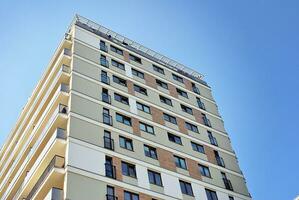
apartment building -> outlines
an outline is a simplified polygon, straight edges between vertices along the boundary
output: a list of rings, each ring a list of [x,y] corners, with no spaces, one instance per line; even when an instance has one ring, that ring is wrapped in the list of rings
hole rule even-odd
[[[15,125],[1,149],[0,156],[0,198],[4,199],[91,200],[209,200],[251,200],[244,176],[238,165],[238,161],[211,93],[211,89],[200,74],[125,37],[87,19],[77,15],[72,22],[43,75],[23,109]]]

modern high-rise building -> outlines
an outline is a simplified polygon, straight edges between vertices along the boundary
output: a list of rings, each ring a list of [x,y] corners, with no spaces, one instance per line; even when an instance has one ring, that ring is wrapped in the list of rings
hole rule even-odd
[[[183,65],[81,16],[76,16],[67,31],[44,73],[22,111],[15,125],[1,149],[0,156],[0,198],[4,200],[34,199],[59,200],[170,200],[250,200],[251,196],[247,190],[246,183],[223,122],[211,93],[211,89],[203,79],[202,75]]]

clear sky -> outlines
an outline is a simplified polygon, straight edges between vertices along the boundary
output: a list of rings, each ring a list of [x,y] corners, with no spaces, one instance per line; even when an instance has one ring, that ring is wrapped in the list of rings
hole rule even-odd
[[[196,1],[169,0],[159,1],[66,1],[25,1],[1,0],[0,5],[0,47],[0,144],[2,144],[39,79],[75,13],[80,14],[104,25],[126,36],[201,72],[212,88],[227,130],[231,137],[233,146],[238,156],[241,167],[245,175],[250,192],[255,200],[293,200],[299,193],[299,144],[298,120],[299,56],[299,1],[258,0]]]

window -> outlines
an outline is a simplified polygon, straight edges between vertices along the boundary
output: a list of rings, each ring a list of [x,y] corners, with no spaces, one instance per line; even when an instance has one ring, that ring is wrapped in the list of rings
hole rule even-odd
[[[168,114],[163,113],[163,116],[164,120],[174,124],[177,124],[176,118]]]
[[[113,80],[114,82],[123,86],[127,87],[127,83],[126,80],[123,79],[113,75]]]
[[[148,146],[149,145],[144,145],[144,151],[146,156],[154,159],[158,159],[157,154],[156,148]]]
[[[168,89],[168,87],[167,83],[164,82],[160,80],[156,79],[156,84],[161,87],[165,89]]]
[[[234,197],[230,196],[229,195],[229,200],[234,200]]]
[[[164,72],[164,68],[163,70],[162,68],[155,65],[153,65],[153,70],[159,73],[164,74],[165,74]]]
[[[116,113],[116,119],[117,121],[126,125],[131,126],[132,125],[131,120],[132,119],[128,117],[120,114],[118,113]]]
[[[141,64],[142,62],[141,63],[141,58],[138,57],[134,55],[130,54],[129,55],[130,60],[132,60],[133,61]]]
[[[193,150],[201,153],[205,153],[204,148],[202,145],[197,144],[193,142],[191,142],[192,148]]]
[[[188,96],[187,92],[184,91],[177,88],[176,90],[179,95],[184,97],[187,98],[188,98]]]
[[[182,145],[182,142],[180,137],[172,134],[170,133],[168,133],[168,137],[169,141]]]
[[[112,45],[110,45],[110,49],[111,51],[116,53],[120,55],[123,55],[123,50],[120,49]]]
[[[198,133],[199,132],[197,126],[187,122],[185,122],[185,126],[188,130]]]
[[[136,178],[136,170],[135,165],[124,162],[120,163],[122,164],[122,174],[126,176],[130,176],[131,177]]]
[[[180,185],[182,193],[188,195],[193,196],[193,192],[191,184],[187,182],[180,180],[179,183],[180,181]]]
[[[181,107],[182,111],[183,111],[189,114],[193,115],[193,113],[192,109],[186,106],[181,104]]]
[[[154,134],[154,130],[153,126],[140,122],[139,123],[140,130],[151,134]]]
[[[144,88],[140,86],[134,84],[134,91],[138,92],[144,95],[147,95],[147,90]]]
[[[204,104],[201,100],[200,98],[195,98],[197,99],[197,103],[199,108],[205,110],[206,109]]]
[[[209,139],[210,139],[210,143],[213,145],[218,146],[217,140],[212,134],[212,132],[208,131],[207,131]]]
[[[205,189],[207,197],[208,200],[218,200],[218,198],[216,192],[208,189]]]
[[[105,41],[100,40],[100,50],[107,52],[107,47],[105,43]]]
[[[128,98],[116,93],[114,93],[114,98],[115,100],[127,105],[129,105],[129,101]]]
[[[211,125],[210,121],[206,116],[206,114],[202,113],[202,117],[203,121],[206,126],[211,127]]]
[[[174,74],[172,74],[174,80],[178,81],[179,82],[183,83],[183,78]]]
[[[121,149],[122,148],[124,148],[128,150],[133,151],[133,141],[131,139],[123,137],[124,136],[119,136],[119,141]]]
[[[172,101],[169,99],[165,97],[160,95],[159,98],[160,96],[160,100],[161,102],[166,104],[172,106]]]
[[[199,170],[201,175],[207,177],[211,178],[211,175],[208,167],[204,166],[199,164]]]
[[[176,166],[177,167],[187,170],[187,167],[185,159],[178,156],[174,156],[174,158]]]
[[[107,195],[107,200],[115,200],[116,198],[115,194],[115,190],[114,187],[108,185],[106,191],[107,189],[107,193],[106,197]]]
[[[139,200],[139,195],[131,192],[125,191],[124,192],[124,200]]]
[[[125,68],[124,64],[123,64],[112,59],[111,62],[112,66],[114,66],[122,70],[125,70]]]
[[[151,113],[150,108],[150,107],[138,102],[137,103],[137,109],[150,114]]]
[[[144,73],[137,70],[133,68],[132,69],[132,74],[142,79],[144,79]]]
[[[160,173],[155,172],[150,170],[148,170],[148,173],[149,181],[152,185],[153,184],[160,186],[162,186],[162,181]]]

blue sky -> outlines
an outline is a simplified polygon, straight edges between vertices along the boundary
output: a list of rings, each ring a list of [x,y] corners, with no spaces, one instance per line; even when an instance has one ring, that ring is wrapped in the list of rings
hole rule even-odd
[[[124,35],[201,72],[212,88],[227,130],[230,136],[253,198],[257,200],[283,200],[292,199],[299,194],[298,182],[299,178],[298,112],[299,64],[298,54],[299,52],[298,1],[253,0],[243,1],[174,1],[168,0],[158,1],[52,1],[47,3],[40,1],[14,1],[2,0],[0,4],[1,27],[0,32],[0,89],[1,93],[0,104],[0,145],[2,143],[13,126],[22,108],[30,95],[75,13],[79,14],[98,22]]]

